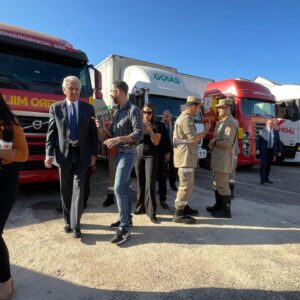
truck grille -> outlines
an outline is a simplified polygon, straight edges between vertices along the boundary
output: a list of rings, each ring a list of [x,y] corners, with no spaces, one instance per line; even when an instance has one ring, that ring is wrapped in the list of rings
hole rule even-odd
[[[47,133],[48,127],[48,123],[49,119],[48,117],[34,116],[17,116],[22,126],[25,133],[25,134],[32,133],[38,133],[43,134]]]
[[[266,126],[265,123],[256,123],[255,126],[255,136],[256,138],[259,134],[260,130],[261,130]]]
[[[29,151],[30,155],[45,155],[45,145],[29,145]]]

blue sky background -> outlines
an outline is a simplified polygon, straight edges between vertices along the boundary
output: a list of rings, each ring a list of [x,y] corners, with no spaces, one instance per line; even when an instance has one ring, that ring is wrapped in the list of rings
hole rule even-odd
[[[252,79],[256,76],[262,76],[283,83],[300,83],[300,1],[296,0],[138,0],[54,0],[50,1],[42,0],[10,0],[2,3],[0,22],[11,24],[57,36],[71,42],[73,46],[86,52],[91,63],[95,65],[112,53],[175,67],[181,72],[217,80],[240,77]]]

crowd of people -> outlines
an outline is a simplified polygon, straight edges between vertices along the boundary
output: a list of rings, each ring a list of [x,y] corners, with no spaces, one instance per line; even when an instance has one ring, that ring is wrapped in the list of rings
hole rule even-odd
[[[45,167],[50,168],[55,164],[59,170],[61,201],[65,233],[73,233],[74,239],[82,236],[80,222],[84,207],[86,207],[90,189],[90,175],[95,172],[99,141],[102,141],[108,150],[109,171],[108,192],[103,206],[111,206],[116,201],[120,217],[110,226],[118,229],[110,242],[120,245],[130,238],[130,229],[133,225],[132,211],[131,175],[134,167],[137,180],[137,200],[133,214],[146,214],[153,223],[158,223],[156,201],[156,181],[158,185],[159,202],[163,209],[168,209],[167,198],[167,177],[169,177],[170,188],[177,192],[175,200],[173,222],[189,224],[195,224],[198,211],[190,207],[189,200],[193,192],[195,168],[198,164],[197,144],[201,141],[210,129],[210,123],[206,124],[204,132],[197,132],[194,118],[198,115],[201,108],[201,99],[193,96],[188,96],[183,110],[173,125],[170,110],[164,110],[162,121],[157,121],[154,104],[147,103],[140,109],[128,100],[128,85],[123,81],[114,81],[111,90],[111,96],[116,106],[109,122],[104,123],[96,117],[93,106],[80,100],[81,82],[76,76],[69,76],[63,79],[62,89],[66,99],[51,105],[46,145]],[[1,191],[0,212],[0,299],[10,299],[13,289],[13,285],[10,272],[9,255],[7,247],[2,236],[3,230],[16,198],[18,183],[18,173],[17,162],[25,161],[28,156],[28,147],[21,125],[0,94],[0,187]],[[233,191],[238,151],[237,140],[238,124],[231,114],[233,98],[220,99],[216,106],[219,118],[214,130],[214,137],[210,140],[209,147],[212,151],[211,166],[213,173],[213,186],[215,193],[215,204],[206,208],[215,218],[231,218],[231,201],[234,196]],[[260,184],[271,183],[270,176],[271,162],[280,154],[280,141],[278,131],[274,129],[274,123],[271,118],[257,137],[256,154],[261,156]],[[179,182],[176,187],[177,178]]]

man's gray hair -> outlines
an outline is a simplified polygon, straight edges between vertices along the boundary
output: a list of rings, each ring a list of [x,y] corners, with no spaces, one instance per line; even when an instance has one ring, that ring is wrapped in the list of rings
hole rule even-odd
[[[62,86],[63,90],[65,88],[67,88],[68,83],[71,82],[77,81],[79,83],[80,87],[81,90],[81,83],[78,77],[74,76],[68,76],[64,78],[63,81]]]
[[[163,113],[163,115],[167,114],[171,115],[173,114],[169,111],[171,110],[164,110]]]

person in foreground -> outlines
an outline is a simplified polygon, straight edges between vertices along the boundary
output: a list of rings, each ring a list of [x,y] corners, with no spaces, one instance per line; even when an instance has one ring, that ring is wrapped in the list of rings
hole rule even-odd
[[[266,127],[260,131],[257,137],[256,142],[256,154],[260,156],[261,161],[260,170],[260,178],[261,184],[267,183],[272,184],[274,183],[269,178],[271,167],[272,162],[276,160],[276,155],[280,157],[281,155],[281,144],[278,130],[274,130],[274,121],[270,118],[266,123]]]
[[[111,92],[111,96],[117,107],[114,113],[111,125],[108,132],[96,119],[96,122],[98,129],[105,140],[104,143],[110,150],[113,146],[115,150],[114,160],[116,168],[114,188],[115,195],[117,200],[117,204],[119,212],[119,220],[111,225],[112,228],[118,226],[118,229],[115,235],[111,240],[111,242],[119,245],[125,242],[129,239],[130,235],[129,227],[132,227],[131,213],[132,209],[132,203],[130,185],[131,173],[137,157],[136,146],[143,136],[142,122],[140,112],[138,108],[130,102],[127,96],[128,90],[128,85],[123,81],[115,81],[112,86]]]
[[[86,175],[88,167],[94,168],[98,151],[98,140],[97,129],[94,121],[95,113],[93,106],[79,100],[81,88],[81,82],[76,76],[69,76],[63,79],[62,89],[66,97],[64,101],[58,102],[50,106],[50,114],[46,145],[46,149],[45,168],[51,168],[53,163],[59,167],[61,198],[65,225],[63,230],[67,233],[73,232],[73,237],[77,238],[81,238],[80,221],[83,212],[84,200],[84,187]]]
[[[0,210],[0,300],[10,300],[13,292],[13,286],[10,269],[9,254],[8,249],[2,235],[7,220],[15,202],[19,179],[18,168],[16,162],[23,162],[27,160],[28,156],[28,147],[22,127],[0,94],[0,189],[1,193]]]
[[[181,223],[192,224],[196,223],[196,219],[191,216],[198,215],[198,211],[192,208],[188,205],[188,201],[192,193],[194,185],[194,171],[198,164],[198,160],[197,145],[203,138],[209,130],[210,124],[204,129],[206,130],[202,133],[197,133],[194,119],[199,113],[201,105],[201,99],[192,96],[188,96],[185,108],[176,121],[173,135],[174,153],[174,164],[177,169],[178,167],[179,185],[177,195],[175,201],[175,212],[173,220],[176,223]]]
[[[229,185],[230,176],[234,168],[235,152],[234,147],[236,142],[238,129],[237,127],[237,123],[231,114],[231,108],[233,104],[233,100],[228,98],[224,99],[220,99],[217,105],[218,113],[220,120],[216,124],[214,132],[214,138],[210,140],[209,147],[212,151],[211,160],[211,168],[213,171],[213,185],[215,192],[215,198],[216,202],[212,207],[207,207],[207,211],[211,212],[212,215],[217,218],[231,218],[231,191]]]

